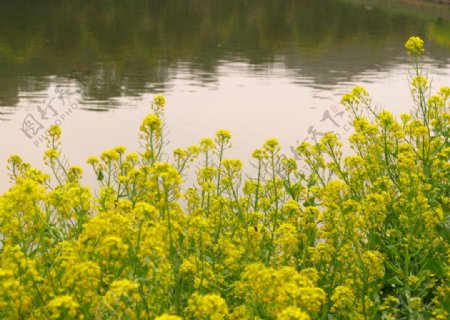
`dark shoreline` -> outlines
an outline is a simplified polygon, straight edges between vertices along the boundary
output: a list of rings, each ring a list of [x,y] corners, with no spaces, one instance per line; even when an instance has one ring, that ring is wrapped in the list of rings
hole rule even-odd
[[[362,5],[368,9],[375,8],[379,8],[392,11],[410,13],[415,14],[421,16],[432,16],[442,18],[446,20],[450,20],[450,0],[343,0],[352,3]]]

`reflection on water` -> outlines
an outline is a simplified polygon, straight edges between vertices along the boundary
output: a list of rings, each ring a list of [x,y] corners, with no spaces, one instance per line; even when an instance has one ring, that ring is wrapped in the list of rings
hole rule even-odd
[[[248,72],[262,72],[278,61],[283,63],[283,68],[294,70],[298,79],[311,78],[316,86],[335,85],[369,69],[379,69],[404,59],[403,41],[411,34],[421,34],[432,47],[429,54],[436,64],[445,65],[449,58],[450,21],[443,18],[435,19],[386,11],[373,7],[332,0],[316,0],[192,1],[177,0],[149,1],[68,1],[46,2],[5,0],[0,5],[0,105],[9,107],[17,105],[21,92],[37,92],[46,88],[49,83],[43,79],[49,76],[84,78],[84,94],[98,102],[124,95],[139,95],[150,88],[163,93],[179,69],[195,78],[200,86],[216,82],[216,69],[228,61],[243,61],[248,64]]]
[[[8,154],[22,153],[31,161],[38,162],[41,152],[19,130],[24,117],[52,98],[57,88],[70,90],[79,103],[77,110],[63,121],[67,154],[76,153],[74,162],[82,162],[88,153],[98,153],[106,147],[122,143],[137,147],[135,132],[153,94],[163,92],[174,109],[167,110],[172,142],[180,145],[195,143],[198,138],[221,127],[232,128],[236,135],[237,155],[247,153],[269,136],[276,136],[290,145],[306,134],[309,125],[320,120],[325,109],[338,103],[340,95],[350,89],[353,84],[362,82],[382,98],[388,94],[386,103],[393,103],[392,108],[410,105],[409,96],[398,92],[407,87],[407,58],[402,44],[411,35],[420,35],[427,43],[426,67],[435,78],[436,85],[448,81],[450,56],[450,14],[447,6],[434,7],[394,6],[392,1],[350,0],[346,1],[326,0],[170,0],[152,1],[92,0],[39,2],[30,0],[2,0],[0,4],[0,102],[1,168]]]

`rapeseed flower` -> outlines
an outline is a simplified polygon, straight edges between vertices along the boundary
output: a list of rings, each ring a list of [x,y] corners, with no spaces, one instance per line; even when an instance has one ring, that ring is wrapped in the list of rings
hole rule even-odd
[[[448,318],[448,216],[450,200],[448,195],[449,157],[450,88],[445,86],[433,95],[427,78],[421,74],[417,59],[411,86],[415,109],[397,118],[387,111],[379,111],[371,105],[371,98],[364,88],[356,87],[341,100],[351,112],[354,132],[349,140],[352,151],[344,155],[341,141],[336,135],[326,133],[318,143],[303,142],[298,146],[295,159],[282,156],[280,142],[270,138],[251,156],[256,175],[244,176],[242,160],[227,158],[226,152],[231,145],[231,132],[220,129],[213,138],[202,139],[197,145],[175,150],[170,161],[165,155],[164,97],[156,96],[151,105],[151,114],[144,119],[140,133],[142,149],[137,153],[126,153],[126,147],[118,146],[88,159],[101,186],[94,192],[81,184],[82,169],[66,163],[61,147],[61,129],[55,126],[49,129],[44,160],[54,174],[58,185],[52,186],[48,175],[13,155],[7,162],[12,187],[0,197],[0,318],[110,319],[353,319]],[[406,46],[416,58],[423,52],[422,40],[412,37]],[[182,178],[191,164],[196,176],[194,183],[186,188]]]
[[[405,46],[405,47],[408,51],[408,54],[420,55],[421,54],[424,52],[424,42],[420,37],[416,36],[412,36],[406,41]]]

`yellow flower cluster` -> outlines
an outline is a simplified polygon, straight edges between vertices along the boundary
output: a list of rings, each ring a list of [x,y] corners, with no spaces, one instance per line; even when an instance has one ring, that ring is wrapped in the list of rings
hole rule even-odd
[[[277,316],[290,306],[297,307],[313,313],[318,312],[325,301],[326,295],[323,289],[316,287],[315,282],[303,273],[296,272],[295,268],[286,266],[278,268],[268,268],[260,263],[255,263],[247,266],[242,274],[241,279],[237,286],[239,296],[243,298],[244,305],[248,308],[251,306],[253,312],[261,317],[266,316]]]
[[[194,293],[190,298],[186,309],[186,313],[194,319],[203,319],[220,320],[225,319],[228,314],[228,310],[227,305],[225,300],[218,295],[214,294],[200,295],[198,293]]]
[[[198,144],[174,151],[172,159],[164,155],[165,135],[164,117],[165,99],[158,95],[151,104],[152,113],[143,120],[140,132],[142,151],[128,154],[122,145],[88,159],[100,186],[95,192],[81,185],[82,170],[76,166],[69,166],[62,151],[60,127],[51,127],[47,136],[47,150],[43,159],[52,171],[52,178],[13,155],[7,165],[13,186],[0,197],[0,319],[155,319],[164,320],[197,319],[449,319],[449,273],[450,152],[450,88],[444,86],[434,96],[416,61],[416,74],[411,81],[414,109],[397,120],[389,111],[376,111],[365,88],[357,87],[343,97],[342,102],[352,114],[354,131],[349,141],[352,152],[344,155],[343,144],[336,135],[326,134],[317,144],[303,143],[296,148],[300,159],[282,156],[280,143],[271,137],[253,155],[254,176],[244,176],[242,160],[225,158],[226,152],[231,146],[231,132],[220,129],[213,138],[204,138]],[[423,41],[413,36],[405,45],[417,58],[423,51]],[[196,177],[193,185],[185,188],[183,180],[191,166]]]
[[[420,37],[416,36],[413,36],[409,38],[405,44],[405,48],[407,49],[409,54],[412,54],[419,55],[424,52],[424,42]]]

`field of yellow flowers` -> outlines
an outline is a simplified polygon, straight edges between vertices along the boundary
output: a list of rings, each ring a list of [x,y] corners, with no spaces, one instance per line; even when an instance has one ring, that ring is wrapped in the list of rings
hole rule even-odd
[[[413,64],[410,87],[415,106],[413,111],[397,120],[388,111],[376,111],[365,88],[357,87],[341,99],[353,117],[353,133],[349,140],[353,152],[344,156],[337,135],[327,133],[318,144],[303,143],[296,148],[301,160],[283,157],[277,139],[270,139],[251,155],[256,177],[243,176],[241,160],[225,158],[226,150],[231,147],[231,133],[225,130],[186,149],[175,149],[169,163],[165,161],[164,98],[157,95],[140,128],[142,153],[126,153],[125,147],[116,147],[88,160],[101,184],[95,193],[80,183],[82,171],[78,166],[66,167],[61,155],[61,129],[55,125],[48,130],[44,160],[50,169],[52,178],[14,156],[10,157],[8,168],[13,185],[0,199],[0,319],[277,319],[450,319],[449,261],[450,212],[450,88],[445,86],[432,95],[427,77],[423,76],[420,63],[424,45],[420,38],[412,37],[405,43]],[[195,170],[196,180],[193,187],[183,187],[182,181],[188,170]],[[299,170],[305,164],[309,170]]]

